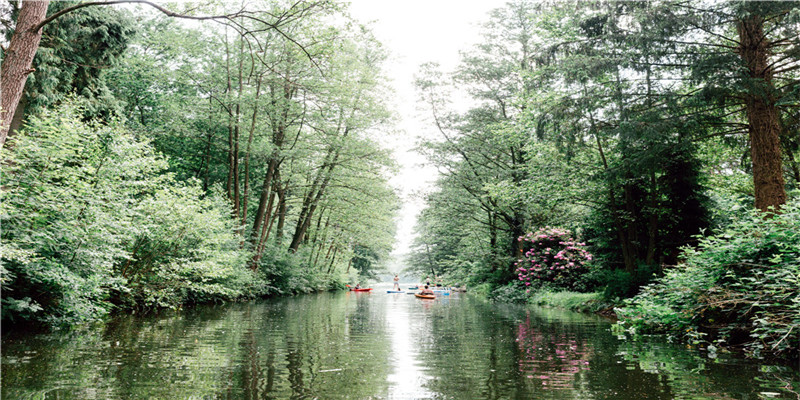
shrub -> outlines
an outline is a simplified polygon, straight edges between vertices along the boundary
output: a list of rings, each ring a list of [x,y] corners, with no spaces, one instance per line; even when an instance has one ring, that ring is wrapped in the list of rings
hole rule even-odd
[[[782,208],[782,213],[769,216],[754,210],[735,220],[720,234],[699,240],[699,247],[684,249],[685,263],[666,272],[664,277],[647,286],[623,308],[616,310],[624,323],[641,331],[671,332],[687,339],[719,342],[725,345],[743,345],[754,355],[766,352],[779,355],[797,355],[800,339],[797,330],[800,325],[800,220],[800,201],[795,200]]]
[[[528,301],[531,304],[558,308],[582,312],[596,312],[608,307],[607,303],[604,302],[600,293],[581,293],[565,291],[560,291],[556,292],[545,289],[535,292]]]
[[[606,287],[603,292],[605,298],[610,300],[617,299],[623,299],[633,297],[639,292],[640,288],[650,282],[659,270],[658,267],[645,264],[640,264],[635,272],[631,273],[621,269],[607,270],[600,270],[597,274],[598,286]]]
[[[518,280],[523,282],[527,286],[538,286],[546,281],[551,287],[576,290],[581,282],[580,277],[588,271],[588,265],[593,256],[585,248],[585,243],[579,243],[571,237],[571,233],[567,230],[556,228],[545,227],[537,231],[518,238],[519,242],[524,242],[526,250],[523,258],[514,263],[517,267]]]
[[[498,287],[491,291],[489,298],[493,300],[508,303],[528,303],[528,295],[526,292],[526,288],[521,281],[510,281],[507,285]]]
[[[2,169],[4,188],[2,198],[3,319],[42,321],[50,325],[71,324],[97,319],[107,314],[115,305],[123,307],[174,307],[184,302],[228,299],[241,295],[252,277],[243,265],[246,258],[233,232],[226,205],[213,197],[205,197],[196,183],[178,184],[167,170],[167,162],[149,145],[116,123],[100,124],[82,122],[78,109],[68,106],[31,120],[22,133],[13,139],[15,146],[2,155],[9,163]]]

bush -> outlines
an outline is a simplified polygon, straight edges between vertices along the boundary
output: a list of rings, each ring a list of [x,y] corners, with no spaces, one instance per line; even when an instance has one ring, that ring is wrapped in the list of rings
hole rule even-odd
[[[522,282],[516,281],[512,281],[506,285],[495,288],[490,294],[489,298],[496,301],[511,303],[527,303],[528,299],[528,295],[526,292],[526,287]]]
[[[599,293],[582,293],[563,291],[556,292],[544,289],[533,293],[528,302],[531,304],[558,308],[582,312],[596,312],[607,308],[608,304],[603,301],[603,296]]]
[[[603,294],[606,299],[624,299],[632,297],[639,293],[640,288],[650,282],[658,271],[658,267],[648,265],[644,264],[640,264],[635,272],[631,273],[621,269],[599,271],[596,278],[599,286],[605,287]]]
[[[542,283],[546,282],[553,287],[573,290],[577,289],[581,281],[581,276],[587,273],[589,263],[592,259],[592,255],[585,249],[586,245],[575,241],[568,230],[546,227],[518,238],[519,242],[524,242],[525,248],[524,259],[519,260],[515,263],[517,267],[518,280],[523,282],[527,286],[538,286]]]
[[[781,214],[769,216],[754,210],[734,221],[720,234],[700,240],[698,248],[684,250],[685,263],[666,272],[664,277],[647,286],[623,308],[616,310],[624,324],[647,332],[670,332],[694,341],[706,341],[729,345],[742,345],[753,354],[771,353],[781,356],[797,356],[800,339],[797,330],[800,325],[800,220],[800,201],[796,200],[784,206]]]
[[[68,105],[60,109],[32,120],[14,140],[14,149],[3,152],[8,166],[2,169],[4,188],[2,196],[3,319],[42,321],[48,325],[70,324],[97,319],[105,315],[114,307],[175,307],[183,302],[228,299],[242,295],[253,277],[243,265],[248,256],[240,249],[232,228],[226,204],[213,197],[204,197],[197,184],[178,184],[171,174],[166,173],[167,163],[152,147],[116,123],[106,124],[84,123],[79,110]]]
[[[240,249],[240,237],[233,233],[233,224],[228,215],[227,203],[219,196],[202,197],[202,191],[199,186],[173,184],[159,189],[136,205],[138,231],[126,247],[129,251],[128,259],[117,266],[116,273],[126,280],[126,293],[118,292],[116,298],[120,298],[129,295],[136,308],[174,308],[183,303],[232,300],[247,294],[248,285],[255,279],[255,274],[245,267],[249,254]]]

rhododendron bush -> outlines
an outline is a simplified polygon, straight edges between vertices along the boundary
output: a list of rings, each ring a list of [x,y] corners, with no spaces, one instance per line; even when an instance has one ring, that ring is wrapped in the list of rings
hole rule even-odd
[[[543,283],[547,283],[551,286],[574,290],[579,282],[579,277],[588,271],[588,263],[592,260],[592,256],[586,249],[586,244],[577,242],[572,236],[569,230],[557,228],[546,227],[519,237],[518,241],[523,242],[523,258],[518,260],[515,264],[519,279],[527,286],[539,286]]]

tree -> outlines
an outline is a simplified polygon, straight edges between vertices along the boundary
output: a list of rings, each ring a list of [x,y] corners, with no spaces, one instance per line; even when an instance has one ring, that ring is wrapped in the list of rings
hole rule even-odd
[[[328,2],[324,0],[317,2],[309,2],[301,1],[290,5],[284,10],[250,11],[243,8],[234,12],[215,15],[197,16],[175,12],[145,0],[118,0],[86,2],[62,9],[45,18],[50,0],[29,0],[23,2],[9,46],[4,53],[0,80],[4,93],[0,111],[0,146],[4,146],[9,131],[11,120],[16,111],[29,74],[33,72],[31,66],[42,36],[42,28],[62,16],[82,8],[92,6],[103,6],[124,3],[136,3],[145,4],[171,17],[199,20],[210,20],[219,22],[238,31],[242,37],[248,37],[246,28],[242,25],[241,20],[246,20],[257,23],[269,30],[274,30],[305,51],[301,45],[283,32],[281,25],[298,17],[317,7],[326,7]],[[254,45],[259,46],[264,45],[256,40]]]
[[[0,75],[0,86],[3,92],[2,99],[0,103],[0,148],[4,145],[9,132],[9,128],[22,94],[29,74],[33,72],[31,66],[42,36],[42,27],[39,26],[39,22],[45,19],[49,0],[23,2],[20,10],[15,31],[4,54]]]

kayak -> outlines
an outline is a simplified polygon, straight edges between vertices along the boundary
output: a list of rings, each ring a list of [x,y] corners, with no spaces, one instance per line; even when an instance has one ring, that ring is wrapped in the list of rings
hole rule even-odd
[[[387,289],[387,293],[405,293],[404,291],[388,290]]]
[[[418,293],[414,295],[418,298],[425,299],[435,299],[436,296],[432,294],[418,294]]]
[[[359,292],[368,292],[372,290],[372,288],[360,288],[358,289],[354,288],[349,289],[352,291]]]
[[[408,290],[417,290],[420,288],[416,287],[409,287]]]

